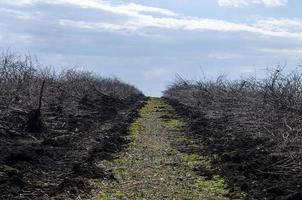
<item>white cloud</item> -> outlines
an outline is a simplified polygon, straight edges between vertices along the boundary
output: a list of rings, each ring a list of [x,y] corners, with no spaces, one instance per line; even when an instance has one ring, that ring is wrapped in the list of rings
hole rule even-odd
[[[133,3],[117,5],[113,6],[113,5],[106,1],[100,0],[47,0],[47,3],[52,4],[69,4],[79,6],[83,8],[88,8],[97,9],[117,14],[124,14],[130,16],[136,16],[140,14],[141,13],[147,12],[156,13],[168,16],[176,16],[176,13],[166,9],[142,5]],[[37,1],[41,1],[39,0],[34,0]]]
[[[29,5],[33,3],[33,0],[1,0],[0,4],[6,4],[10,5],[19,6]]]
[[[76,21],[64,19],[58,21],[61,26],[66,26],[76,28],[91,30],[109,31],[112,32],[120,31],[124,30],[125,31],[130,31],[128,30],[134,31],[135,29],[134,27],[118,25],[110,23],[102,22],[96,23],[92,23],[81,21]]]
[[[85,29],[105,31],[121,31],[119,30],[128,31],[136,31],[141,30],[147,28],[159,28],[163,29],[184,30],[192,31],[197,30],[201,31],[206,30],[214,31],[231,32],[246,32],[258,34],[266,36],[282,37],[297,38],[302,39],[302,29],[298,30],[290,31],[293,27],[288,25],[286,29],[282,24],[284,23],[284,19],[279,21],[276,19],[272,20],[264,20],[260,21],[255,24],[234,23],[220,20],[201,18],[157,18],[152,16],[146,15],[141,15],[136,18],[131,18],[122,22],[118,24],[111,23],[107,22],[87,22],[83,21],[63,20],[60,21],[60,25],[64,26],[68,26],[80,28]],[[291,20],[291,24],[297,27],[302,26],[302,22]]]
[[[131,11],[135,13],[145,13],[143,12],[157,13],[162,14],[168,16],[177,16],[177,14],[176,13],[166,9],[154,7],[144,6],[139,4],[131,3],[130,4],[118,6],[118,9],[123,10]]]
[[[233,32],[247,32],[267,36],[282,37],[297,38],[302,39],[302,22],[298,20],[288,19],[276,19],[272,18],[259,20],[254,23],[247,24],[243,23],[234,23],[229,21],[203,18],[197,18],[182,16],[170,10],[156,7],[145,6],[143,5],[131,3],[121,3],[115,4],[102,0],[19,0],[12,0],[8,2],[15,3],[20,2],[21,5],[26,5],[39,3],[43,3],[61,5],[70,5],[77,6],[84,9],[96,9],[119,17],[121,19],[114,22],[109,20],[103,19],[97,22],[93,21],[89,21],[68,19],[59,19],[59,25],[64,26],[83,29],[99,31],[105,31],[122,32],[127,31],[131,32],[145,30],[149,28],[168,29],[176,30],[199,31],[208,30],[212,31]],[[218,0],[219,5],[231,5],[236,6],[260,3],[270,6],[284,5],[288,0]],[[160,14],[164,16],[159,17],[153,14]]]
[[[279,19],[271,18],[267,18],[265,19],[261,19],[257,21],[256,26],[260,28],[265,29],[272,31],[277,31],[296,32],[302,32],[302,20],[296,19]]]
[[[2,16],[7,16],[16,18],[24,20],[30,20],[37,19],[37,18],[40,14],[39,12],[31,13],[26,12],[18,10],[5,8],[0,8],[0,12]]]
[[[235,7],[246,6],[254,4],[262,4],[269,7],[283,6],[287,4],[288,0],[217,0],[218,4],[221,6],[231,6]]]
[[[101,0],[3,0],[3,2],[0,2],[1,3],[11,4],[16,5],[22,6],[27,5],[31,5],[39,3],[56,4],[68,4],[88,9],[88,8],[93,9],[97,9],[117,14],[125,14],[131,16],[137,16],[138,14],[147,12],[160,14],[168,16],[176,16],[176,13],[166,9],[156,7],[148,6],[140,5],[142,4],[131,3],[112,6],[109,2]]]
[[[203,18],[182,17],[170,10],[156,7],[145,6],[143,5],[131,3],[125,4],[112,4],[107,1],[97,0],[44,0],[51,4],[69,4],[79,6],[83,8],[88,8],[97,9],[114,14],[129,16],[131,18],[122,19],[120,23],[113,23],[105,21],[97,22],[91,22],[67,20],[60,21],[60,24],[64,26],[70,26],[93,30],[93,29],[106,31],[135,31],[146,28],[159,28],[185,30],[201,30],[224,31],[238,31],[255,33],[268,36],[287,37],[302,38],[302,30],[296,30],[292,31],[288,29],[295,28],[297,24],[301,26],[301,22],[291,20],[291,26],[286,30],[282,24],[286,24],[286,21],[270,19],[265,21],[263,20],[255,24],[232,23],[227,21]],[[220,3],[232,2],[236,5],[236,2],[247,5],[251,3],[262,3],[268,6],[284,5],[288,1],[286,0],[220,0]],[[152,13],[165,15],[165,17],[156,17],[152,15]],[[31,0],[35,2],[42,0]],[[280,25],[280,29],[276,28]],[[271,29],[273,25],[275,28]]]

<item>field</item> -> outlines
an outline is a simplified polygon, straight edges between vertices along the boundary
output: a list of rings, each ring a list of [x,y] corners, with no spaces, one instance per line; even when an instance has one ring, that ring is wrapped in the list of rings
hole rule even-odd
[[[260,199],[295,200],[302,199],[302,124],[302,76],[297,73],[283,74],[281,68],[268,73],[267,78],[259,80],[252,77],[241,81],[229,81],[220,76],[216,81],[187,81],[180,78],[167,88],[162,98],[145,97],[143,93],[134,87],[117,79],[105,78],[87,72],[72,70],[57,72],[47,68],[39,68],[38,64],[30,57],[21,57],[6,52],[0,58],[0,199],[6,200],[15,199],[83,199],[106,200],[148,199],[152,200],[165,199],[218,200],[223,199]]]

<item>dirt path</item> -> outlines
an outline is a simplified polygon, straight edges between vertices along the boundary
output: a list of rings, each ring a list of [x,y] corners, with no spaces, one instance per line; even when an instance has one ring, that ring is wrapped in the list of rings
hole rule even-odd
[[[99,185],[101,191],[96,200],[119,199],[159,200],[166,199],[177,200],[214,199],[212,200],[228,199],[226,196],[228,192],[224,180],[217,176],[210,180],[196,175],[193,170],[194,165],[200,165],[206,168],[209,167],[209,161],[205,158],[194,154],[192,155],[184,154],[178,151],[173,147],[172,143],[176,141],[181,141],[182,137],[177,135],[177,130],[180,131],[181,121],[174,119],[167,121],[163,118],[171,113],[171,108],[160,99],[155,98],[151,98],[147,103],[140,111],[140,118],[131,125],[131,135],[129,137],[132,141],[126,150],[116,155],[116,157],[112,162],[100,163],[104,167],[109,168],[113,173],[116,180],[106,181],[102,181]]]

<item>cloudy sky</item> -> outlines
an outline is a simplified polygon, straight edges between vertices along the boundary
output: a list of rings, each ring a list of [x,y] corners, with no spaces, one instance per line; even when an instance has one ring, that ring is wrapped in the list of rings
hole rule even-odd
[[[179,74],[190,79],[206,78],[211,79],[222,73],[233,79],[252,74],[261,74],[265,68],[286,63],[288,69],[294,69],[302,60],[302,0],[151,0],[6,0],[0,0],[0,50],[9,48],[16,52],[23,54],[29,52],[37,57],[41,63],[58,69],[75,66],[92,71],[105,76],[115,76],[138,87],[148,95],[159,96],[166,86]]]

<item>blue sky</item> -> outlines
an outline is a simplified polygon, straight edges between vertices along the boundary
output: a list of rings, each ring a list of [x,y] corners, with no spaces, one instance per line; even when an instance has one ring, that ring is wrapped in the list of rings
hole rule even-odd
[[[279,64],[287,64],[286,70],[293,70],[301,63],[302,55],[302,0],[204,0],[200,1],[192,0],[97,0],[0,0],[0,49],[10,48],[15,51],[22,54],[29,52],[37,57],[42,64],[54,67],[59,70],[63,68],[76,66],[81,69],[86,69],[105,76],[115,76],[136,86],[148,95],[160,96],[162,91],[174,80],[176,73],[190,79],[199,79],[205,76],[210,80],[221,74],[227,75],[230,79],[234,79],[253,74],[261,75],[267,67],[273,67]]]

